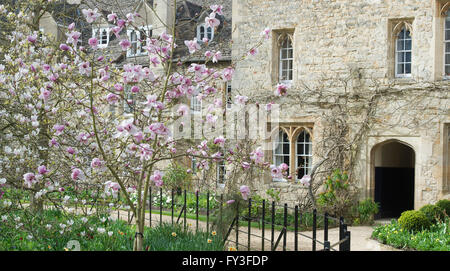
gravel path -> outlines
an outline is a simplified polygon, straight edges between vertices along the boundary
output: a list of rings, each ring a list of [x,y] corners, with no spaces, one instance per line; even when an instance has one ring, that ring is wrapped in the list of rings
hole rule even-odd
[[[392,247],[382,244],[377,241],[370,238],[373,231],[374,226],[353,226],[347,228],[351,233],[351,251],[401,251]],[[251,236],[250,249],[253,251],[262,251],[262,230],[257,228],[251,228]],[[312,237],[312,231],[299,232],[298,245],[298,249],[301,251],[312,251],[312,240],[304,236]],[[248,238],[247,231],[247,227],[239,227],[239,250],[247,250]],[[328,238],[332,246],[339,241],[339,228],[333,228],[328,230]],[[294,251],[294,232],[288,231],[287,235],[286,250],[289,251]],[[268,240],[264,241],[264,250],[270,251],[270,242],[271,234],[270,225],[268,230],[266,227],[264,234]],[[160,224],[160,214],[152,214],[152,227]],[[187,219],[186,222],[188,227],[195,230],[197,226],[195,219]],[[324,230],[317,230],[317,240],[322,243],[324,239]],[[127,221],[128,219],[128,211],[120,211],[120,219]],[[171,223],[171,216],[162,215],[162,221],[164,222]],[[198,223],[199,229],[206,230],[206,222],[200,221]],[[236,240],[235,230],[232,230],[230,234],[230,239],[234,241]],[[150,227],[150,222],[148,212],[146,215],[146,225]],[[282,251],[282,238],[278,246],[277,251]],[[317,250],[323,249],[323,245],[317,242]],[[274,234],[276,240],[281,232],[276,230]],[[117,212],[113,212],[112,217],[117,219]],[[235,243],[231,243],[227,245],[236,247]],[[180,222],[183,223],[183,217],[181,217]],[[177,213],[174,218],[175,222],[177,218]],[[338,245],[334,248],[338,250]]]

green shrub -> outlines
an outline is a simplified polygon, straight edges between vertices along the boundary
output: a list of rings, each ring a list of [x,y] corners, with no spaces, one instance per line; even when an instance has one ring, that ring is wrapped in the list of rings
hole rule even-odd
[[[435,205],[427,204],[429,205],[425,205],[418,211],[420,211],[429,219],[431,223],[435,223],[439,220],[443,219],[444,215],[444,210],[440,207]]]
[[[435,205],[443,209],[444,210],[446,215],[449,216],[450,216],[450,200],[442,199],[444,200],[439,200]]]
[[[169,188],[173,190],[177,190],[180,194],[183,189],[188,189],[192,186],[191,179],[191,174],[188,174],[186,168],[177,164],[173,163],[174,164],[170,164],[165,173],[163,177],[163,181],[165,185],[165,187]]]
[[[374,200],[370,198],[367,199],[362,201],[358,203],[357,209],[357,213],[359,220],[357,221],[361,224],[367,223],[372,224],[374,219],[374,214],[378,213],[379,209],[378,203],[374,202]]]
[[[423,212],[414,210],[409,210],[411,211],[407,211],[403,212],[398,220],[398,223],[400,226],[402,228],[409,231],[421,231],[421,230],[429,228],[431,224],[430,220],[427,217]]]

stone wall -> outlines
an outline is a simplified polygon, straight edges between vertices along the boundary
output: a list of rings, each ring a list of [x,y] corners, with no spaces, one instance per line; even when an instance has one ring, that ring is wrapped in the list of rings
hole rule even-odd
[[[289,124],[301,124],[312,120],[314,125],[313,143],[323,140],[334,110],[345,119],[349,127],[348,138],[354,138],[361,134],[361,139],[355,142],[354,150],[356,160],[353,167],[353,179],[360,191],[361,198],[374,197],[373,164],[371,153],[373,146],[388,140],[397,140],[412,147],[416,155],[415,168],[415,209],[427,203],[432,203],[446,196],[444,173],[444,124],[450,122],[448,81],[443,80],[442,67],[443,49],[437,32],[442,30],[443,19],[440,8],[445,1],[385,0],[341,1],[293,0],[233,0],[233,59],[237,60],[249,50],[261,37],[260,33],[267,27],[272,28],[272,38],[260,47],[258,55],[236,63],[236,72],[233,81],[233,89],[248,96],[258,97],[262,101],[269,101],[278,81],[275,68],[278,60],[276,34],[293,30],[294,64],[294,75],[288,96],[274,101],[282,106],[280,121]],[[394,77],[393,29],[396,23],[403,20],[412,23],[412,77],[400,79]],[[275,183],[266,180],[259,183],[259,193],[273,187],[283,192],[283,196],[289,202],[295,202],[297,197],[303,195],[305,191],[296,183]],[[313,161],[318,161],[325,148],[314,144]],[[268,161],[273,162],[269,151]]]

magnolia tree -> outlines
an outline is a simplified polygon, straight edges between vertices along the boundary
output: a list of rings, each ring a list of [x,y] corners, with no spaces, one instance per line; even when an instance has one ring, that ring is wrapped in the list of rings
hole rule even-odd
[[[15,26],[7,36],[8,42],[2,45],[2,63],[0,67],[0,127],[1,131],[0,184],[0,195],[11,193],[10,197],[2,203],[2,213],[17,208],[33,208],[34,212],[41,210],[44,204],[50,204],[65,211],[72,212],[74,201],[86,205],[103,198],[116,198],[120,195],[135,217],[136,229],[134,249],[142,251],[146,201],[150,186],[164,187],[162,168],[166,162],[184,157],[197,157],[200,174],[208,170],[211,163],[223,161],[245,174],[254,168],[271,169],[274,177],[283,176],[287,168],[284,164],[277,167],[264,161],[264,151],[260,148],[250,149],[237,145],[230,144],[224,135],[204,139],[198,144],[181,148],[181,143],[186,144],[186,140],[174,138],[173,124],[189,116],[189,108],[183,101],[190,99],[197,87],[203,90],[203,99],[212,99],[209,112],[199,120],[198,126],[206,123],[215,124],[225,108],[216,98],[220,89],[215,87],[218,83],[231,80],[234,70],[232,66],[219,70],[208,67],[208,63],[220,60],[221,52],[205,52],[206,63],[193,63],[185,71],[174,61],[175,29],[147,39],[145,49],[148,53],[148,67],[129,63],[119,69],[109,59],[96,38],[90,38],[84,47],[81,43],[81,30],[73,23],[69,25],[65,33],[65,42],[59,43],[39,32],[39,18],[52,8],[51,1],[21,1],[23,9],[10,6],[0,6],[0,12],[5,19],[3,23]],[[123,18],[113,13],[107,17],[123,51],[131,47],[131,42],[118,34],[124,29],[136,28],[135,19],[140,14],[128,14]],[[221,22],[215,17],[222,14],[222,7],[214,4],[205,20],[206,26],[217,27]],[[81,11],[87,24],[95,23],[100,17],[99,10],[86,8]],[[118,115],[111,112],[109,107],[125,103],[129,103],[132,113]],[[262,31],[261,39],[244,57],[250,57],[256,53],[259,45],[269,38],[270,30]],[[192,54],[202,48],[195,38],[184,43]],[[236,104],[245,105],[249,98],[239,94],[235,98]],[[242,185],[239,190],[245,200],[249,195],[250,191],[247,185]],[[286,87],[280,84],[274,93],[279,96],[286,94]],[[130,89],[134,96],[133,102],[127,99],[126,89]],[[24,202],[25,196],[29,196],[30,202]],[[72,199],[66,192],[71,191]]]

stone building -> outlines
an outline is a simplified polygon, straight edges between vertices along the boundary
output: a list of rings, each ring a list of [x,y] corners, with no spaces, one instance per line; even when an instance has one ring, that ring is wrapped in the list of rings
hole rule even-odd
[[[267,27],[271,29],[271,39],[258,48],[259,54],[254,57],[238,63],[232,85],[233,90],[239,90],[248,96],[269,97],[280,82],[289,86],[288,95],[274,101],[281,105],[279,125],[282,129],[278,138],[276,131],[272,136],[275,148],[266,151],[268,161],[277,164],[284,162],[290,165],[291,180],[279,183],[269,177],[264,180],[263,189],[274,188],[284,192],[284,201],[295,201],[303,186],[295,181],[311,171],[313,165],[325,157],[327,148],[339,143],[350,152],[342,167],[352,171],[351,178],[356,185],[362,199],[370,197],[381,203],[381,216],[389,217],[398,215],[403,210],[419,208],[425,204],[449,197],[450,183],[450,94],[448,77],[450,73],[450,1],[436,0],[419,1],[413,0],[390,1],[386,0],[340,1],[293,0],[233,0],[233,60],[251,49],[251,41],[260,39],[261,31]],[[335,130],[339,125],[346,129]],[[335,137],[334,143],[326,140]],[[334,135],[329,132],[343,132]]]
[[[266,122],[271,137],[257,139],[261,145],[272,146],[265,150],[265,160],[276,165],[288,163],[290,179],[274,179],[269,175],[257,179],[254,189],[263,194],[269,188],[280,191],[282,202],[297,203],[305,194],[305,187],[297,181],[303,176],[310,174],[313,166],[327,158],[324,171],[338,168],[348,170],[361,199],[372,197],[381,204],[382,216],[396,216],[403,210],[419,208],[425,204],[449,197],[450,189],[450,93],[449,89],[450,61],[450,0],[405,0],[393,1],[383,0],[341,1],[295,0],[200,0],[178,1],[176,15],[166,1],[150,1],[126,0],[117,2],[124,6],[106,4],[96,6],[105,16],[93,29],[88,29],[86,35],[100,35],[116,64],[120,66],[131,61],[144,64],[148,60],[139,50],[142,36],[159,35],[166,28],[155,21],[149,7],[154,6],[160,16],[170,25],[175,21],[178,44],[176,61],[181,61],[186,69],[192,61],[202,62],[204,50],[222,50],[223,60],[216,64],[217,68],[235,65],[233,81],[222,86],[225,104],[236,94],[250,96],[249,103],[275,103],[280,105],[278,123]],[[120,52],[118,41],[110,31],[105,15],[112,11],[126,13],[136,12],[142,15],[138,20],[143,31],[127,30],[119,34],[135,42],[134,52]],[[212,3],[223,4],[224,12],[219,29],[206,29],[202,24]],[[203,50],[194,55],[189,55],[182,41],[206,37],[212,39]],[[257,48],[259,54],[242,59],[261,37],[261,32],[270,27],[270,38]],[[279,83],[289,86],[287,95],[274,99],[274,90]],[[42,21],[42,29],[56,29],[60,23],[50,17]],[[225,165],[218,166],[217,181],[225,181]],[[328,157],[330,148],[338,153]],[[315,182],[319,183],[324,180],[319,174]],[[191,100],[191,109],[196,106],[196,100]]]

